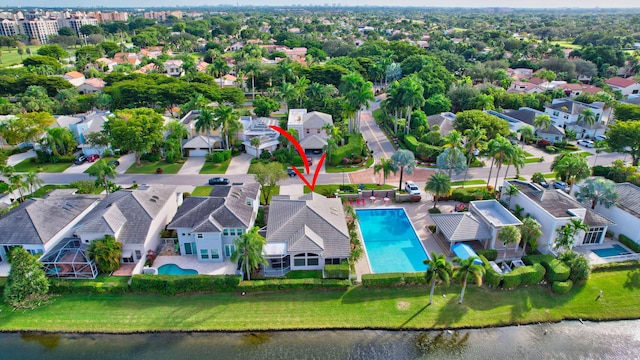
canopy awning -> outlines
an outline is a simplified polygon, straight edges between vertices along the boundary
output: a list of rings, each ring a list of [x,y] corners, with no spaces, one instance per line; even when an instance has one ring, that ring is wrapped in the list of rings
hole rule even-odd
[[[287,253],[287,243],[281,242],[268,242],[263,248],[263,255],[267,257],[281,257],[286,255]]]
[[[132,251],[130,250],[123,250],[122,254],[122,258],[130,258],[134,255],[132,255]]]
[[[463,260],[467,259],[470,257],[477,257],[476,253],[471,247],[466,244],[461,243],[459,244],[452,246],[452,250],[457,257]],[[473,264],[482,264],[482,261],[479,259],[475,259]]]

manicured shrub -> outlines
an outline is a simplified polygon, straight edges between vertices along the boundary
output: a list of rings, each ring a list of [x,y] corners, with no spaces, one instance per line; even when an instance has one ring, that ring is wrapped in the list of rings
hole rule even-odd
[[[607,166],[596,165],[591,168],[592,170],[592,175],[594,176],[598,176],[607,177],[611,170],[611,168]]]
[[[502,287],[508,289],[514,288],[517,287],[521,284],[521,278],[520,273],[516,272],[514,271],[509,273],[503,274],[503,278]]]
[[[531,274],[530,284],[537,284],[541,282],[544,278],[546,273],[546,269],[540,264],[534,264],[533,267],[536,271],[535,276]]]
[[[344,261],[344,262],[338,265],[325,265],[324,270],[324,274],[325,278],[330,279],[348,279],[350,271],[348,262]]]
[[[326,279],[306,278],[304,279],[277,279],[261,280],[243,281],[238,285],[237,290],[246,291],[264,291],[287,290],[310,289],[315,289],[340,290],[348,288],[351,284],[349,280],[331,279]]]
[[[571,290],[573,283],[570,279],[566,281],[557,281],[553,282],[552,287],[552,289],[555,293],[562,294],[569,292]]]
[[[495,249],[482,249],[475,252],[479,255],[483,255],[488,261],[494,261],[497,259],[498,255],[498,251]]]
[[[638,244],[624,234],[619,234],[618,236],[618,240],[627,247],[633,251],[637,253],[640,253],[640,244]]]
[[[513,270],[512,274],[517,274],[520,279],[520,285],[533,285],[539,283],[542,279],[544,275],[545,271],[543,265],[537,264],[533,266],[524,266],[518,267]],[[540,276],[540,268],[541,270],[542,276]]]
[[[414,273],[403,273],[403,275],[404,285],[411,286],[420,285],[424,285],[428,282],[426,280],[425,273],[423,272],[416,272]]]
[[[428,212],[431,214],[439,214],[441,213],[440,209],[431,207],[428,210]]]
[[[591,271],[594,272],[617,271],[622,270],[634,270],[640,267],[640,260],[631,260],[629,261],[608,263],[600,264],[592,266]]]
[[[542,148],[546,148],[546,147],[551,145],[550,141],[549,141],[545,139],[539,139],[537,143],[537,147]]]
[[[232,156],[232,150],[225,150],[220,153],[223,155],[223,159],[224,161],[229,160]]]
[[[419,143],[417,139],[412,135],[405,135],[404,138],[404,142],[407,146],[408,149],[415,153],[418,145]]]
[[[535,255],[527,255],[522,257],[522,261],[527,265],[541,264],[544,260],[545,261],[549,262],[555,259],[554,258],[553,256],[549,254],[539,254]]]
[[[164,170],[162,169],[164,168],[159,167],[156,169],[156,173],[158,174],[162,174]]]
[[[146,153],[141,155],[141,160],[145,160],[149,162],[156,162],[160,160],[161,158],[160,154],[158,153]]]
[[[108,277],[105,279],[80,279],[68,280],[50,279],[50,292],[57,294],[94,293],[98,294],[103,293],[125,293],[131,290],[128,284],[128,278],[124,277]]]
[[[584,255],[572,251],[560,255],[558,258],[570,267],[570,278],[575,284],[580,283],[588,280],[591,271],[589,263],[587,259]]]
[[[213,152],[206,155],[206,159],[211,162],[215,164],[219,164],[225,161],[224,156],[221,152],[215,151],[217,152]]]
[[[362,274],[362,282],[363,286],[368,287],[391,287],[400,286],[404,285],[404,280],[403,273],[386,273],[382,274]]]
[[[139,292],[158,293],[168,295],[174,295],[180,293],[191,292],[210,291],[225,292],[237,290],[240,279],[240,275],[217,275],[213,276],[205,275],[187,275],[183,276],[169,275],[156,275],[138,274],[133,276],[131,283],[131,287],[133,291]]]
[[[485,284],[490,286],[495,287],[499,287],[503,279],[503,275],[499,273],[494,270],[489,263],[488,259],[483,255],[479,254],[479,258],[483,261],[485,272],[483,280]]]
[[[560,260],[555,259],[549,262],[547,261],[542,261],[541,265],[544,266],[547,272],[546,275],[548,282],[566,281],[569,277],[571,272],[570,267]]]

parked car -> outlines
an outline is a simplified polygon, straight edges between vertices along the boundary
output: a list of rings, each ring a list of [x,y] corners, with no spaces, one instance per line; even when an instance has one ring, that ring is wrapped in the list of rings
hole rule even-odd
[[[556,189],[560,189],[564,191],[568,192],[569,188],[568,184],[567,184],[563,181],[557,180],[553,182],[553,187]]]
[[[311,156],[307,156],[307,161],[309,166],[312,166],[313,164],[313,158]]]
[[[581,139],[577,141],[578,144],[588,148],[592,148],[595,146],[593,141],[584,139]]]
[[[544,188],[548,188],[549,187],[549,183],[545,180],[542,180],[537,183]]]
[[[405,192],[406,190],[409,194],[414,195],[421,196],[420,191],[416,184],[412,181],[406,181],[405,184]]]
[[[288,167],[287,172],[289,176],[289,177],[293,177],[297,176],[297,173],[292,169],[289,168]]]
[[[213,177],[215,178],[210,178],[208,182],[210,186],[211,185],[228,185],[229,183],[229,179],[225,178],[217,177]]]
[[[74,164],[78,165],[82,164],[87,161],[87,158],[83,155],[80,156],[74,160]]]
[[[107,163],[110,166],[114,167],[114,168],[119,166],[120,164],[121,163],[117,160],[112,160]]]
[[[598,141],[603,141],[607,140],[607,136],[603,135],[597,135],[593,138]]]
[[[89,162],[93,162],[97,161],[100,157],[100,155],[96,154],[92,154],[88,156],[87,157],[87,161]]]

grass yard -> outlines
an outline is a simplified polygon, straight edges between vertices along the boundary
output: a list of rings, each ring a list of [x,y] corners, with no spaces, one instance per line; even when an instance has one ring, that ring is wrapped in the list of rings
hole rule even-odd
[[[225,174],[231,161],[231,158],[227,160],[220,164],[215,164],[209,161],[206,161],[200,170],[199,174]]]
[[[456,181],[451,183],[451,186],[474,185],[485,185],[487,181],[479,179],[474,179],[472,180],[460,181]]]
[[[194,190],[191,194],[191,196],[209,196],[210,193],[213,188],[213,186],[206,185],[204,186],[196,186]]]
[[[545,179],[554,179],[556,178],[556,174],[554,173],[546,173],[544,174],[543,174]]]
[[[163,168],[163,174],[177,174],[180,169],[184,163],[184,161],[178,161],[172,164],[168,163],[164,160],[153,162],[143,161],[141,160],[142,166],[138,167],[135,162],[125,173],[132,174],[153,174],[157,173],[158,168]]]
[[[532,163],[536,163],[544,161],[544,158],[542,157],[539,158],[535,157],[528,157],[530,158],[525,158],[524,161],[525,164]]]
[[[105,157],[100,159],[103,160],[108,163],[110,161],[114,160],[118,160],[118,158],[116,157]],[[91,170],[97,164],[95,163],[88,168],[83,172],[85,173],[89,173]]]
[[[462,305],[458,304],[460,286],[451,284],[448,288],[437,286],[433,305],[428,306],[429,286],[373,289],[357,286],[344,291],[321,291],[311,290],[295,291],[249,292],[243,297],[238,292],[170,296],[151,294],[72,294],[55,297],[52,303],[30,311],[14,311],[4,303],[0,307],[0,331],[111,332],[223,330],[227,331],[342,328],[347,329],[377,328],[384,329],[429,329],[495,326],[558,321],[567,319],[600,320],[633,319],[640,317],[640,269],[595,273],[586,284],[576,286],[566,295],[553,294],[547,286],[532,286],[507,291],[469,285]],[[596,301],[600,289],[604,295]]]
[[[72,164],[68,162],[52,163],[41,163],[37,164],[33,162],[31,158],[22,161],[14,166],[15,172],[28,172],[33,171],[37,172],[58,173],[62,172],[72,165]]]
[[[549,42],[553,45],[559,45],[563,48],[572,49],[579,49],[582,47],[579,45],[573,44],[573,43],[572,39],[571,41],[566,40],[564,41],[551,41]]]
[[[277,185],[275,186],[274,186],[268,198],[267,202],[270,203],[273,196],[275,195],[279,195],[280,193],[280,187],[281,186]],[[261,191],[260,198],[260,202],[262,203],[264,196],[264,192]]]
[[[316,184],[314,189],[316,193],[323,194],[326,192],[333,194],[339,190],[340,185],[330,184]],[[365,187],[362,191],[364,192],[370,190],[392,190],[396,188],[393,185],[387,184],[382,184],[379,186],[376,184],[365,184],[364,183]],[[305,185],[303,189],[304,194],[312,192],[309,187]],[[355,185],[353,184],[347,184],[350,185]]]
[[[348,167],[342,168],[344,167],[339,167],[331,166],[327,164],[325,167],[327,173],[341,173],[344,171],[345,173],[358,171],[369,167],[374,164],[374,159],[373,157],[369,157],[363,167],[353,167],[355,168]]]
[[[22,63],[22,61],[28,57],[27,49],[31,49],[32,53],[36,56],[37,49],[41,46],[27,45],[22,56],[21,57],[16,48],[12,48],[9,53],[6,47],[0,47],[2,54],[0,57],[0,68],[6,67]]]

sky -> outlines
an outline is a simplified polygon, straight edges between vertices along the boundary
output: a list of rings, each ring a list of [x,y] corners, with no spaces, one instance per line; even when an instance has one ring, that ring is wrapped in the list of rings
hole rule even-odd
[[[611,0],[607,1],[597,0],[507,0],[449,0],[445,2],[430,0],[396,0],[391,3],[387,0],[272,0],[267,2],[252,0],[147,0],[52,0],[0,0],[0,7],[28,6],[33,7],[67,7],[71,8],[82,7],[109,6],[113,7],[144,8],[166,6],[195,6],[208,5],[213,6],[221,4],[258,5],[278,6],[283,5],[316,5],[333,4],[355,6],[362,5],[387,6],[454,7],[506,7],[529,8],[619,8],[640,8],[640,0]]]

